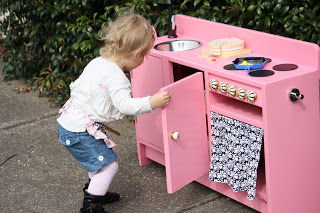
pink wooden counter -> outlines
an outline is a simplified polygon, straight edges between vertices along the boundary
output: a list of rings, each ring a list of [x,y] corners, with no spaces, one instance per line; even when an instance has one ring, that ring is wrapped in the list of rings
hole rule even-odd
[[[320,212],[320,152],[319,63],[319,46],[314,44],[255,31],[181,15],[176,15],[176,21],[178,40],[197,40],[203,45],[196,49],[180,52],[166,52],[153,49],[150,54],[141,66],[132,71],[131,76],[134,97],[140,97],[153,94],[158,91],[169,91],[173,98],[168,106],[162,109],[156,109],[155,113],[136,116],[137,143],[140,166],[144,166],[154,161],[165,166],[166,170],[168,192],[173,193],[192,181],[196,181],[210,188],[261,212],[277,213],[290,212],[301,212],[316,213]],[[257,180],[256,195],[254,201],[248,201],[246,192],[233,192],[228,184],[209,181],[208,176],[212,141],[211,130],[211,112],[215,112],[263,129],[264,133],[263,142]],[[211,40],[231,37],[239,38],[245,41],[245,46],[253,51],[248,55],[268,58],[270,63],[265,64],[263,69],[273,72],[271,76],[261,77],[253,77],[245,70],[228,70],[223,67],[231,64],[235,58],[225,59],[217,57],[215,63],[198,57],[201,53],[202,48],[207,46]],[[209,82],[212,79],[257,93],[257,99],[252,102],[222,93],[217,89],[213,90],[209,88]],[[297,88],[305,97],[294,102],[289,98],[290,90]],[[297,68],[286,71],[280,71],[274,70],[274,66],[282,64],[295,64]],[[170,137],[172,132],[179,132],[180,137],[177,141]],[[166,36],[156,39],[156,44],[169,40]]]

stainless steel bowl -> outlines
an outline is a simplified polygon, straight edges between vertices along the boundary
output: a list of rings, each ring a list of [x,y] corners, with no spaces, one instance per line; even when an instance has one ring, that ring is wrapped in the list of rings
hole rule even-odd
[[[169,51],[173,52],[184,51],[193,49],[197,48],[201,46],[201,43],[197,41],[193,40],[172,40],[174,41],[169,41],[160,43],[158,44],[154,47],[156,50],[163,51]]]

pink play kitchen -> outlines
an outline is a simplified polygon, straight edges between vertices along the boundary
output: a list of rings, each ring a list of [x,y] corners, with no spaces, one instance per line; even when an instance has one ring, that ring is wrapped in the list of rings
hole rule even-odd
[[[153,94],[159,91],[169,91],[172,97],[169,105],[161,109],[156,109],[154,113],[136,116],[137,143],[139,162],[141,166],[156,162],[165,166],[168,193],[173,193],[193,181],[198,182],[260,212],[278,213],[291,212],[320,213],[320,130],[319,85],[320,74],[319,65],[319,46],[315,44],[223,24],[177,14],[174,21],[177,38],[160,37],[156,39],[155,46],[142,65],[131,72],[131,76],[134,98]],[[224,47],[221,44],[231,44]]]

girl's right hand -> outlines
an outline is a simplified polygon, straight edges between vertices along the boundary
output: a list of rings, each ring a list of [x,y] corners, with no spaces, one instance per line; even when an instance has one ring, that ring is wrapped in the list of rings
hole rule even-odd
[[[169,92],[166,91],[161,93],[159,92],[155,94],[151,97],[150,98],[149,100],[151,108],[154,109],[158,107],[163,107],[168,105],[170,101],[171,95],[170,96]]]

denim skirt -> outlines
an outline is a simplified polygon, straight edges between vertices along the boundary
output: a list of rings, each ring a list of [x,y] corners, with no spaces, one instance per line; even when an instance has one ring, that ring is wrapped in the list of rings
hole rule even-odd
[[[57,133],[59,138],[59,142],[64,145],[74,158],[83,166],[89,171],[87,172],[93,172],[98,170],[106,165],[111,163],[117,160],[117,155],[112,149],[107,147],[103,139],[96,139],[87,132],[88,131],[82,132],[71,132],[65,129],[58,123]]]

